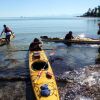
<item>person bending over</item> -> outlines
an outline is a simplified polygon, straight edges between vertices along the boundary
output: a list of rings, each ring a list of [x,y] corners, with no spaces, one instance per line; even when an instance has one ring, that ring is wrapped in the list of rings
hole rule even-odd
[[[73,34],[72,31],[68,31],[70,32],[66,34],[65,39],[66,40],[70,40],[74,38],[72,34]]]
[[[10,42],[10,38],[11,34],[13,34],[12,30],[8,27],[5,25],[3,25],[4,28],[2,32],[1,31],[1,36],[4,32],[6,34],[6,38],[5,39],[7,44],[11,43]]]
[[[32,51],[40,51],[42,46],[42,42],[40,42],[38,38],[35,38],[31,44],[30,43],[29,50]]]

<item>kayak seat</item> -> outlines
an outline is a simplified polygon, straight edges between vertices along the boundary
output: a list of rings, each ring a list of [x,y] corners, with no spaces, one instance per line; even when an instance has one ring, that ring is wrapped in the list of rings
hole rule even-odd
[[[35,59],[39,59],[40,57],[40,52],[36,51],[35,50],[32,56],[33,61]]]
[[[32,67],[33,70],[40,70],[44,69],[47,70],[48,68],[48,63],[44,61],[40,60],[36,60],[38,61],[33,62]]]

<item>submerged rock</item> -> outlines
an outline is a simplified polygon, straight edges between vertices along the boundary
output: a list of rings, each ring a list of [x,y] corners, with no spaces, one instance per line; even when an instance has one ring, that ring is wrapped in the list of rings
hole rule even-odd
[[[61,95],[61,100],[100,100],[99,97],[100,99],[100,65],[91,65],[89,66],[84,67],[86,68],[82,68],[78,70],[70,71],[63,73],[65,74],[60,75],[58,79],[60,80],[64,80],[61,82],[65,82],[66,83],[65,88],[64,86],[62,90],[59,90]]]

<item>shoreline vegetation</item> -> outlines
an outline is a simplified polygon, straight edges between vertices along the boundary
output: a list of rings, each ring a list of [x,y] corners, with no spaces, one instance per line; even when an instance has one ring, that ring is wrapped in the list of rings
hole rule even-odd
[[[78,16],[81,17],[100,17],[100,6],[94,8],[93,9],[89,8],[88,11],[83,14],[84,15]]]

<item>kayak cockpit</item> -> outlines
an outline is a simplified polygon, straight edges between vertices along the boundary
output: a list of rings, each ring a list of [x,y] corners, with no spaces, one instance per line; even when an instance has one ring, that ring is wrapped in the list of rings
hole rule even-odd
[[[33,62],[31,68],[32,66],[32,70],[43,70],[41,69],[47,70],[48,68],[48,63],[44,61],[40,60],[37,60]]]

